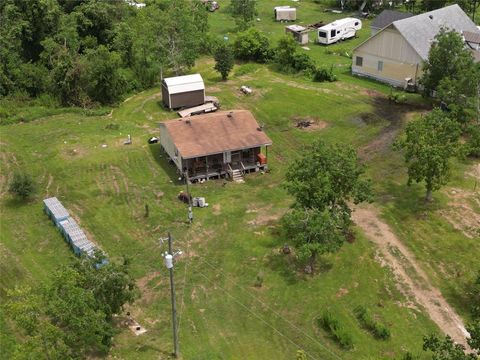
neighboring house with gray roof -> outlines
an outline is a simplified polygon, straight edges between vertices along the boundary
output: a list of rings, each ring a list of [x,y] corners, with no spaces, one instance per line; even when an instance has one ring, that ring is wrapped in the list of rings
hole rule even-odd
[[[426,13],[395,21],[378,32],[353,50],[352,74],[370,77],[403,88],[407,83],[415,85],[421,75],[423,62],[427,59],[432,42],[442,27],[454,30],[461,34],[465,31],[476,34],[480,33],[476,26],[457,4]]]
[[[373,21],[370,26],[371,30],[371,36],[375,35],[377,32],[393,23],[395,21],[400,20],[414,16],[413,14],[407,12],[403,12],[392,10],[383,10]]]

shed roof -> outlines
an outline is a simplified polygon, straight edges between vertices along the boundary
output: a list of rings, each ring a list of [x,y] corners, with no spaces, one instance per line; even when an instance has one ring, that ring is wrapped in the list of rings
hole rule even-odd
[[[463,33],[462,33],[465,40],[467,42],[475,44],[480,44],[480,31],[478,32],[463,31]]]
[[[295,24],[293,25],[286,26],[286,29],[290,30],[290,31],[299,33],[310,30],[305,27],[298,25]]]
[[[393,22],[399,20],[411,17],[414,15],[412,14],[407,12],[403,12],[392,10],[384,10],[375,18],[371,24],[371,28],[381,29],[389,25]]]
[[[423,59],[427,59],[431,45],[435,37],[439,32],[442,27],[459,32],[466,31],[476,33],[480,33],[476,26],[457,4],[446,7],[393,22],[392,24]]]
[[[221,153],[228,151],[238,150],[272,144],[271,140],[259,126],[256,120],[249,110],[236,110],[228,112],[219,112],[163,122],[159,125],[165,128],[179,152],[180,156],[185,159]]]
[[[278,7],[274,7],[274,11],[279,12],[295,12],[296,10],[296,8],[288,6],[276,6]]]
[[[166,85],[170,94],[174,94],[192,91],[203,90],[205,89],[204,83],[202,78],[200,74],[194,74],[188,75],[166,78],[163,81]]]
[[[43,200],[44,204],[50,211],[55,219],[63,219],[69,217],[69,213],[56,197],[52,197]]]

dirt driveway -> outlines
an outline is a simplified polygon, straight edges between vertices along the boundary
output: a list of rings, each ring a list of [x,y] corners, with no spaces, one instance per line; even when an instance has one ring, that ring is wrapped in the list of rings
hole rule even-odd
[[[468,348],[466,341],[467,332],[461,318],[456,312],[447,302],[439,290],[432,285],[427,275],[422,269],[413,255],[398,238],[387,224],[381,220],[377,211],[372,205],[367,207],[357,207],[353,213],[353,218],[356,224],[361,228],[368,238],[377,245],[383,263],[391,268],[395,276],[398,289],[412,302],[421,306],[444,333],[449,335],[452,339]]]

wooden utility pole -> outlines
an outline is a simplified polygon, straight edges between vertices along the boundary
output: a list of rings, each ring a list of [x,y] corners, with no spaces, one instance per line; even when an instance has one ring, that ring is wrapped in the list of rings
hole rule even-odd
[[[172,316],[173,334],[174,350],[173,354],[176,359],[179,354],[179,346],[177,328],[176,302],[175,299],[175,291],[173,271],[173,267],[174,255],[172,249],[172,237],[170,231],[168,234],[168,251],[165,257],[165,265],[169,271],[170,280],[171,298]]]

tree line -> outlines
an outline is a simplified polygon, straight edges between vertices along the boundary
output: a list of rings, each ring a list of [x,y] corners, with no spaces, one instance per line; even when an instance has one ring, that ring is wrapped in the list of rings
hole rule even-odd
[[[150,87],[159,81],[162,75],[168,73],[178,74],[192,67],[197,57],[208,48],[208,20],[206,8],[200,0],[154,0],[142,9],[131,6],[124,1],[104,0],[55,0],[51,1],[31,0],[5,0],[0,3],[0,56],[0,96],[26,95],[34,97],[44,94],[55,98],[61,105],[88,107],[97,104],[112,104],[118,102],[123,95]]]

